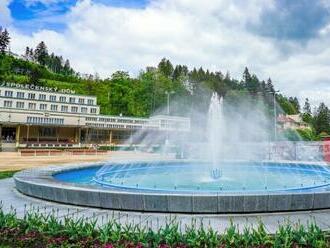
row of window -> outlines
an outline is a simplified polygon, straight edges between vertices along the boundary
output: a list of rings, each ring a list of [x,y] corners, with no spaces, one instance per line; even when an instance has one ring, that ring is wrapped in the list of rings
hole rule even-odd
[[[78,100],[77,101],[75,97],[71,97],[61,96],[59,97],[55,95],[49,95],[49,99],[48,100],[52,102],[56,102],[58,97],[60,102],[66,103],[68,99],[68,102],[73,104],[77,102],[77,103],[82,104],[86,104],[85,98],[78,98]],[[39,94],[37,98],[35,93],[27,93],[27,99],[35,100],[39,99],[38,100],[46,101],[47,99],[47,95],[45,94]],[[16,98],[23,99],[25,99],[26,93],[24,92],[16,92]],[[9,90],[6,90],[5,93],[5,97],[14,97],[14,92]],[[87,104],[90,105],[94,105],[94,100],[92,99],[87,99]]]
[[[29,117],[28,115],[27,119],[27,123],[32,124],[52,124],[63,125],[64,123],[64,119],[59,118],[55,118],[39,117]]]
[[[52,104],[50,105],[50,109],[48,109],[48,104],[41,103],[40,105],[39,103],[39,108],[38,110],[46,111],[48,110],[56,112],[59,111],[59,105]],[[16,108],[19,109],[25,109],[25,102],[16,101]],[[35,103],[30,102],[29,104],[28,102],[28,109],[31,110],[37,110],[37,104]],[[5,100],[4,103],[4,107],[7,108],[12,108],[13,106],[13,102],[11,101]],[[66,105],[62,105],[60,111],[63,112],[69,112],[69,107]],[[71,106],[70,112],[73,113],[78,113],[78,107],[76,106]],[[86,107],[80,107],[80,113],[88,113],[88,108]],[[97,109],[95,108],[90,108],[90,113],[95,114],[97,113]]]
[[[98,122],[96,121],[103,122],[114,122],[127,123],[144,124],[148,124],[148,121],[146,120],[134,120],[124,119],[108,118],[103,118],[91,117],[87,117],[86,119],[87,121],[91,121]]]
[[[100,128],[118,128],[135,129],[141,129],[144,127],[141,125],[137,126],[129,125],[111,124],[107,124],[93,123],[86,123],[87,126],[95,127]],[[154,127],[149,127],[152,128]]]

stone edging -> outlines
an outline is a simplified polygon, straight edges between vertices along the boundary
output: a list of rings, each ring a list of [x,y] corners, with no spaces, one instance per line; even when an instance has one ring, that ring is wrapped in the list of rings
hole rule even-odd
[[[51,201],[74,205],[118,210],[146,212],[162,212],[196,214],[237,213],[283,212],[288,211],[308,210],[325,209],[330,208],[330,192],[290,192],[262,194],[248,194],[244,195],[238,194],[188,194],[159,192],[137,192],[117,189],[103,189],[75,184],[70,184],[61,182],[54,179],[53,175],[60,172],[76,169],[100,166],[100,163],[96,164],[86,164],[62,167],[56,166],[43,169],[29,169],[15,174],[14,178],[17,190],[26,195]]]

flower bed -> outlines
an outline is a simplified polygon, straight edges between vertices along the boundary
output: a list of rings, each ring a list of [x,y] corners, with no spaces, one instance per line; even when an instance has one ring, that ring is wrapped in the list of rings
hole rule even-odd
[[[193,226],[181,231],[178,224],[170,223],[156,232],[138,225],[121,225],[112,221],[100,227],[96,226],[96,221],[89,221],[82,219],[75,220],[70,218],[66,218],[60,222],[53,214],[47,216],[34,212],[27,213],[23,219],[18,219],[14,210],[6,214],[0,209],[0,247],[45,247],[49,248],[56,247],[68,247],[73,248],[77,247],[106,248],[122,247],[125,248],[133,248],[154,247],[159,248],[218,247],[260,247],[264,248],[269,247],[330,247],[330,238],[327,233],[321,231],[315,224],[311,224],[306,228],[301,225],[290,226],[290,225],[281,226],[274,235],[267,234],[265,228],[262,223],[255,229],[245,228],[243,232],[239,232],[236,226],[232,225],[227,229],[225,233],[220,235],[216,230],[204,227],[197,227],[193,223]]]

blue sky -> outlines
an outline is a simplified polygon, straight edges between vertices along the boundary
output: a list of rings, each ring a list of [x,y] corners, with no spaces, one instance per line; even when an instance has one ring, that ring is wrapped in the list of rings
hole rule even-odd
[[[64,15],[69,12],[71,7],[75,6],[78,0],[12,0],[9,5],[10,12],[13,19],[15,27],[26,33],[31,33],[37,30],[44,29],[49,29],[59,31],[65,29],[66,25]],[[107,6],[130,8],[144,8],[147,4],[149,0],[93,0],[94,4],[95,3],[103,4]]]
[[[330,69],[330,0],[154,0],[0,0],[0,23],[7,23],[12,37],[11,49],[20,54],[24,52],[26,46],[35,47],[42,39],[47,45],[49,50],[70,59],[71,65],[78,71],[92,74],[97,73],[102,77],[107,77],[117,70],[125,70],[136,76],[145,66],[156,65],[165,56],[175,64],[187,64],[190,68],[202,66],[211,70],[229,71],[233,77],[240,79],[245,65],[261,79],[272,78],[277,88],[285,94],[298,97],[302,100],[308,96],[312,102],[326,101],[330,106],[330,80],[328,76]]]

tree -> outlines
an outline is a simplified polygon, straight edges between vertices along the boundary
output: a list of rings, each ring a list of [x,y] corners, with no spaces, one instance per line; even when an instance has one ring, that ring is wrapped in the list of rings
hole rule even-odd
[[[40,64],[40,65],[45,66],[47,61],[48,56],[48,52],[46,44],[42,41],[37,45],[37,46],[34,53],[36,61]]]
[[[312,115],[311,106],[310,105],[308,97],[307,99],[306,97],[303,109],[303,112],[306,114]]]
[[[27,46],[26,48],[24,57],[28,60],[28,59],[30,55],[30,48]]]
[[[313,119],[312,114],[311,107],[309,101],[308,97],[307,99],[306,97],[303,109],[302,119],[307,123],[311,124]]]
[[[171,77],[173,74],[174,69],[172,63],[168,60],[165,58],[164,57],[158,65],[158,68],[159,72],[163,74],[163,75],[167,77]]]
[[[248,68],[246,66],[243,73],[243,80],[245,84],[245,85],[249,82],[250,82],[252,78],[250,73],[249,72]]]
[[[73,74],[73,70],[71,69],[70,62],[68,59],[66,59],[63,69],[65,75],[69,75]],[[99,76],[98,76],[94,78],[99,78]]]
[[[294,112],[299,113],[300,111],[300,105],[298,100],[297,97],[289,97],[289,102],[292,104],[296,111]]]
[[[330,112],[327,106],[322,102],[317,109],[314,119],[314,127],[316,131],[317,134],[319,134],[322,132],[330,133]]]
[[[271,93],[274,93],[275,92],[273,84],[271,78],[268,78],[266,86],[266,90]]]
[[[9,33],[6,28],[5,30],[4,28],[4,31],[2,31],[2,27],[0,27],[0,51],[3,55],[4,54],[10,43],[10,38]]]
[[[38,85],[40,83],[41,73],[39,69],[37,68],[32,68],[31,72],[30,70],[29,79],[29,83],[32,84]]]

